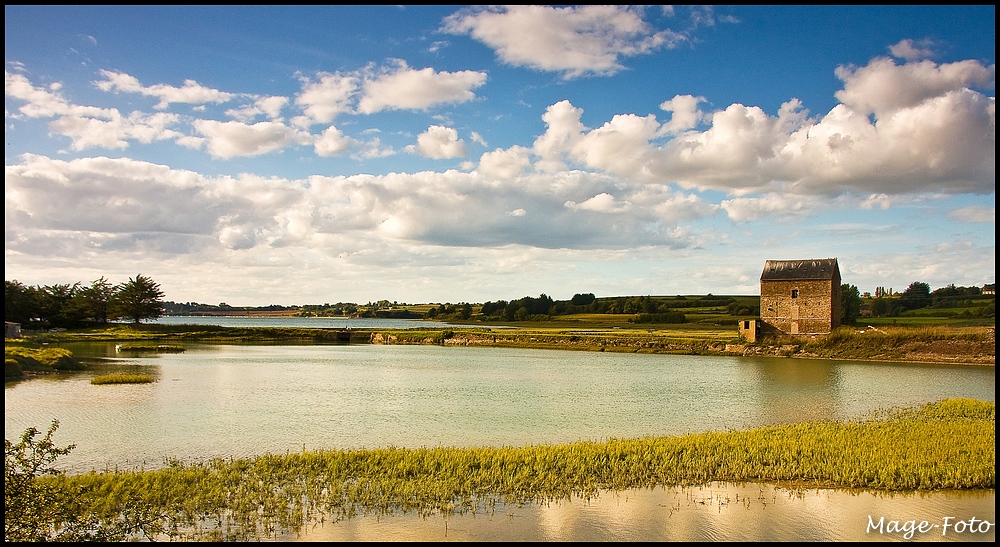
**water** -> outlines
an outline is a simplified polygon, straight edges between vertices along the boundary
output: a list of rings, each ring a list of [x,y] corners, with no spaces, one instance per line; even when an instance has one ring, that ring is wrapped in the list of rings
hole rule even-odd
[[[147,323],[153,324],[176,325],[214,325],[230,327],[272,327],[342,329],[346,328],[361,329],[406,329],[457,326],[445,322],[431,321],[426,321],[418,319],[389,319],[367,318],[325,317],[292,317],[228,316],[164,316]]]
[[[497,348],[359,345],[229,345],[187,344],[187,352],[138,356],[115,353],[113,344],[66,344],[76,355],[106,358],[92,363],[90,370],[5,384],[5,438],[14,440],[30,425],[44,431],[54,417],[61,425],[54,438],[58,446],[77,445],[59,464],[68,471],[162,467],[168,457],[187,460],[337,448],[508,445],[554,443],[745,428],[792,421],[860,418],[879,408],[917,405],[956,396],[995,401],[994,367],[951,365],[883,364],[843,361],[632,354]],[[624,530],[650,530],[638,535],[611,530],[605,504],[617,498],[610,494],[591,504],[579,502],[539,508],[509,508],[499,516],[457,518],[451,522],[478,532],[459,535],[458,527],[439,539],[476,538],[487,529],[508,530],[496,538],[567,538],[546,532],[539,519],[569,519],[583,526],[569,538],[677,539],[675,532],[625,519]],[[333,523],[323,529],[337,538],[351,530],[393,538],[401,529],[414,530],[430,525],[427,538],[444,530],[410,516]],[[656,512],[658,521],[680,522],[681,512],[663,513],[689,492],[633,494],[626,514]],[[156,376],[155,384],[91,386],[91,376],[114,371],[142,372]],[[712,525],[692,509],[690,539],[742,538]],[[977,511],[982,502],[965,501],[921,502],[922,511]],[[858,502],[857,495],[825,492],[817,495],[839,511]],[[916,512],[880,501],[865,507],[902,516]],[[804,502],[789,502],[785,524],[797,523]],[[512,533],[507,520],[525,524]],[[762,540],[773,536],[757,532],[749,538]],[[804,535],[812,525],[795,524]]]

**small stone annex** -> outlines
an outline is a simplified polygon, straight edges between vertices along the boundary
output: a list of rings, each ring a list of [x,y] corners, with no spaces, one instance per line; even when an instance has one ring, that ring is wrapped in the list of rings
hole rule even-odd
[[[837,258],[793,260],[766,260],[760,279],[760,325],[741,324],[741,333],[751,341],[755,341],[758,335],[777,334],[792,335],[827,334],[840,324],[841,310],[841,276]]]

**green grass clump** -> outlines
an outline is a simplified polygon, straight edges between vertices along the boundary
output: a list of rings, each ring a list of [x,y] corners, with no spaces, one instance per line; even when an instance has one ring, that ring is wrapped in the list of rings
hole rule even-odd
[[[48,372],[81,370],[86,367],[74,358],[72,352],[63,348],[49,347],[41,347],[35,348],[24,345],[5,345],[5,378],[19,378],[23,372]]]
[[[184,352],[185,348],[183,346],[159,344],[120,344],[116,346],[116,350],[123,352],[164,352],[177,353]]]
[[[116,384],[136,384],[151,383],[156,380],[153,376],[144,374],[124,373],[114,373],[110,374],[100,375],[91,379],[90,383],[95,385]]]
[[[161,515],[164,530],[185,528],[208,537],[251,539],[262,530],[293,530],[320,519],[413,510],[423,515],[489,510],[499,504],[521,504],[578,497],[591,498],[603,491],[663,486],[695,486],[715,481],[777,483],[834,488],[858,488],[881,491],[995,488],[995,403],[966,399],[953,399],[909,409],[889,409],[862,420],[842,422],[825,421],[771,426],[747,430],[551,445],[506,447],[333,450],[262,456],[249,459],[218,459],[188,464],[173,462],[164,469],[133,472],[106,472],[48,478],[64,492],[87,492],[86,502],[93,511],[112,519],[127,507],[147,507],[149,515]]]

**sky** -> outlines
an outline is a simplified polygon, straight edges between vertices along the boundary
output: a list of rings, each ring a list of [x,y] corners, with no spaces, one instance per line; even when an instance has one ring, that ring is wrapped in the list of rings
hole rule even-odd
[[[253,306],[347,302],[474,303],[546,295],[561,301],[586,292],[601,297],[644,295],[757,295],[765,260],[838,258],[843,281],[869,293],[880,287],[902,291],[911,283],[969,286],[995,283],[995,6],[322,6],[5,6],[5,280],[40,285],[152,277],[170,301]]]

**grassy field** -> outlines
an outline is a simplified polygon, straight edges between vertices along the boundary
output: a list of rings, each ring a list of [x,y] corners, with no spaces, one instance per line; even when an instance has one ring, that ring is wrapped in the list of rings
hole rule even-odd
[[[163,469],[134,472],[109,472],[49,477],[39,479],[108,520],[138,513],[159,538],[254,540],[278,530],[294,530],[322,519],[349,518],[356,515],[414,511],[424,515],[490,511],[499,504],[520,504],[599,496],[602,491],[662,486],[699,485],[715,481],[775,483],[799,487],[858,488],[881,491],[995,488],[995,403],[966,399],[952,399],[909,409],[888,409],[857,421],[797,423],[738,431],[517,447],[381,449],[321,451],[188,463],[175,462]]]

